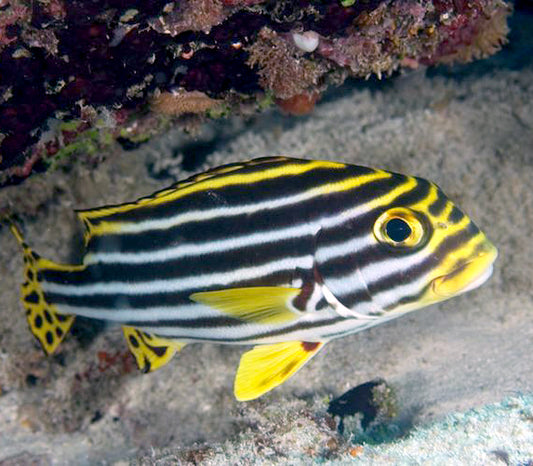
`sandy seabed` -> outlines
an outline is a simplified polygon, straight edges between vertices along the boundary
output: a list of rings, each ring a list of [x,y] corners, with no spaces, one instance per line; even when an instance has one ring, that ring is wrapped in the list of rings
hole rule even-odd
[[[386,83],[339,89],[329,94],[310,117],[291,119],[272,112],[248,124],[236,121],[203,129],[199,137],[214,147],[197,171],[224,163],[277,154],[334,160],[382,168],[432,179],[469,214],[497,246],[500,253],[492,279],[480,289],[330,344],[291,380],[258,401],[242,404],[233,400],[232,380],[243,348],[211,345],[190,345],[166,367],[148,376],[132,371],[121,332],[116,327],[101,331],[83,321],[62,346],[59,356],[46,359],[33,341],[18,302],[18,288],[22,275],[22,262],[16,242],[5,228],[0,231],[0,464],[173,464],[177,463],[234,464],[308,464],[313,461],[370,464],[414,464],[490,464],[525,464],[533,458],[531,399],[533,380],[533,67],[491,67],[477,73],[428,75],[421,69]],[[79,252],[79,228],[72,210],[132,200],[192,174],[181,169],[181,149],[191,150],[191,138],[175,131],[133,151],[105,161],[95,171],[75,163],[72,169],[50,172],[0,192],[0,204],[9,203],[21,219],[29,242],[43,256],[68,262]],[[421,443],[429,439],[433,423],[443,431],[466,434],[450,444],[451,456],[431,457],[436,449],[416,447],[401,457],[390,456],[397,443],[360,447],[349,432],[341,437],[326,417],[327,401],[358,384],[382,376],[397,393],[399,415],[395,423],[403,435],[413,431]],[[479,432],[500,432],[488,419],[520,419],[515,430],[504,430],[496,443],[485,444]],[[466,415],[451,419],[448,414],[475,409],[473,421]],[[458,447],[476,436],[478,450]]]

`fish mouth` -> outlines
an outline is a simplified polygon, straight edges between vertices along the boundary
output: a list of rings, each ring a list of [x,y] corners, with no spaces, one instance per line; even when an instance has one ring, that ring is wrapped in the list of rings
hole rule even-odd
[[[494,245],[487,241],[483,246],[482,251],[475,257],[469,260],[453,270],[449,273],[435,278],[432,282],[432,289],[434,294],[440,298],[446,298],[472,290],[482,285],[492,275],[493,269],[493,264],[497,257],[498,253]]]

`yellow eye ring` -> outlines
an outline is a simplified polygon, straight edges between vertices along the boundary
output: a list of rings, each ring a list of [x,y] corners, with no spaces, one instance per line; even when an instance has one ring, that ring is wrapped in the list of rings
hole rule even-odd
[[[397,207],[387,210],[379,216],[374,225],[374,235],[379,242],[397,248],[413,248],[419,246],[428,236],[429,232],[427,227],[417,213],[409,209]]]

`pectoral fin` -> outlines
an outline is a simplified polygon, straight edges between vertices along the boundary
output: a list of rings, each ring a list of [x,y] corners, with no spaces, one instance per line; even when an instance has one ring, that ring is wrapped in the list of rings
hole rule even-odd
[[[123,330],[128,346],[135,358],[139,369],[143,372],[151,372],[163,366],[172,358],[176,351],[180,351],[186,344],[157,337],[132,327],[123,326]]]
[[[292,341],[268,345],[260,345],[243,354],[236,376],[234,390],[237,400],[244,401],[255,399],[281,384],[294,374],[322,348],[325,342],[310,342]]]
[[[291,302],[300,292],[300,288],[272,287],[252,287],[248,288],[238,288],[195,293],[189,296],[191,300],[214,308],[227,315],[253,323],[266,324],[280,324],[292,321],[300,316],[299,312],[291,306]]]

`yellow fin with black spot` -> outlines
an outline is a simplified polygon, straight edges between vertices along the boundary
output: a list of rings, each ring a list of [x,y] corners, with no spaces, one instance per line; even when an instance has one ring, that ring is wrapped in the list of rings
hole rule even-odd
[[[261,324],[280,324],[289,322],[298,318],[301,314],[291,306],[291,301],[301,293],[300,288],[276,287],[251,287],[249,288],[237,288],[195,293],[189,296],[192,301],[212,307],[229,316],[249,322]]]
[[[138,366],[141,371],[145,373],[154,371],[169,362],[176,352],[181,350],[186,344],[158,337],[132,327],[124,326],[123,329],[128,346],[135,358]]]
[[[267,345],[259,345],[242,355],[235,380],[234,391],[237,400],[244,401],[255,399],[284,382],[293,375],[323,347],[324,342],[311,342],[291,341]]]
[[[74,321],[74,316],[60,313],[55,305],[46,301],[41,284],[42,269],[52,270],[71,271],[81,270],[83,266],[62,265],[40,257],[26,243],[21,233],[12,221],[8,220],[10,229],[23,249],[24,259],[24,268],[25,280],[21,287],[21,301],[26,311],[27,320],[32,333],[38,340],[46,354],[50,355],[55,351],[70,329]]]

